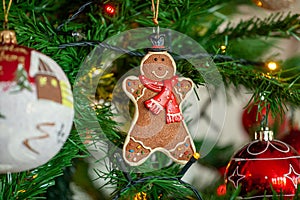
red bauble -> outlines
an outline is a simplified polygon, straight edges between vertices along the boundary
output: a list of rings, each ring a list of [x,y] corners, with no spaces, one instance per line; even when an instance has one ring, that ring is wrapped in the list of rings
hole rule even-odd
[[[265,106],[261,111],[262,112],[258,113],[258,105],[256,105],[250,104],[244,111],[242,115],[242,123],[245,130],[249,135],[252,139],[253,138],[255,131],[258,130],[261,125],[261,122],[266,114],[266,110]],[[269,112],[268,121],[268,125],[278,136],[278,134],[286,132],[288,128],[288,121],[286,116],[282,116],[278,115],[274,118],[271,112]],[[250,112],[249,108],[251,108]]]
[[[104,6],[104,10],[106,13],[106,14],[110,15],[114,15],[116,11],[116,9],[113,5],[109,4],[105,4]]]
[[[300,130],[295,128],[296,129],[293,129],[287,134],[282,137],[281,140],[286,143],[290,145],[299,153],[300,153]]]
[[[261,199],[264,197],[273,197],[273,190],[279,195],[282,193],[285,199],[292,199],[297,189],[297,185],[300,181],[300,156],[297,151],[285,143],[278,140],[270,140],[266,139],[269,133],[267,133],[258,140],[256,140],[246,145],[233,156],[227,167],[225,174],[225,182],[227,185],[231,184],[237,189],[239,185],[241,186],[240,197],[246,199]],[[262,131],[266,133],[271,131]]]

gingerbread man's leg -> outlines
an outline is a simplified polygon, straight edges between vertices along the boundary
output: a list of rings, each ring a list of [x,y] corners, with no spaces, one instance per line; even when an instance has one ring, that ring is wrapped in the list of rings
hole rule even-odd
[[[174,160],[176,160],[180,162],[185,162],[189,160],[193,155],[195,153],[194,149],[192,145],[191,139],[188,135],[188,137],[186,137],[184,141],[180,143],[173,149],[172,149],[169,151]]]
[[[149,156],[150,152],[150,149],[145,148],[141,143],[134,141],[135,140],[131,137],[129,141],[125,147],[124,148],[124,152],[126,161],[131,165],[138,165],[140,161],[145,159]]]

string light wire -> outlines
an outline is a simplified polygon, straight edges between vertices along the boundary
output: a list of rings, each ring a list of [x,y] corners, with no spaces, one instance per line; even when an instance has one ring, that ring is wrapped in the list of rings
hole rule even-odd
[[[76,12],[77,13],[75,13],[68,19],[63,23],[59,25],[56,29],[58,31],[64,26],[70,22],[77,18],[77,17],[85,8],[93,3],[93,1],[89,1],[91,2],[88,2],[81,6]]]

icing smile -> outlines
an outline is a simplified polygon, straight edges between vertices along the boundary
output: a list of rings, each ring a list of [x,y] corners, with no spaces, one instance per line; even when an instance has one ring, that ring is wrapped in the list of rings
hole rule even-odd
[[[159,79],[166,77],[168,73],[168,70],[167,70],[164,72],[166,73],[161,76],[157,75],[155,71],[152,71],[151,73],[158,78],[161,78]]]

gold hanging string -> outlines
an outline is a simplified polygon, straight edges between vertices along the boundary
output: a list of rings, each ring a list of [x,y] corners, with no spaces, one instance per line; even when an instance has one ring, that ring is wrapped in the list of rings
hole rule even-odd
[[[6,9],[6,4],[5,0],[3,0],[3,5],[4,19],[4,25],[3,23],[4,29],[7,29],[8,20],[8,16],[10,8],[11,8],[12,0],[9,0],[9,3]]]
[[[154,1],[155,0],[150,0],[152,1],[152,5],[153,17],[153,21],[155,25],[158,25],[158,20],[159,6],[159,0],[157,0],[156,5],[156,7]]]

